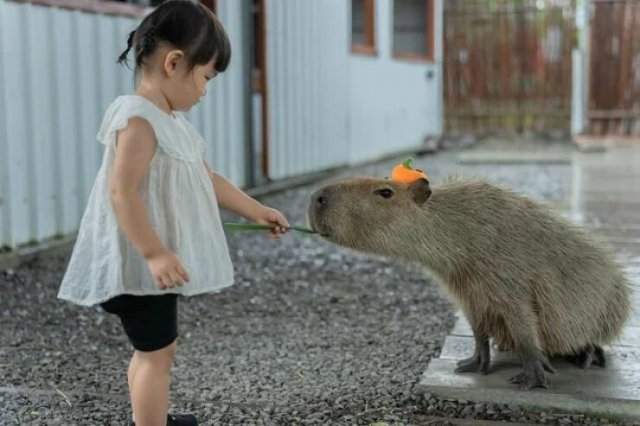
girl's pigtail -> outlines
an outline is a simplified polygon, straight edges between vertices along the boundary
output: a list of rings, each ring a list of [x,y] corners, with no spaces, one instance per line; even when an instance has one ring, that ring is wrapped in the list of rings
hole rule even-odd
[[[128,61],[127,57],[129,52],[132,48],[133,44],[133,39],[136,31],[134,30],[129,34],[127,42],[127,47],[125,51],[121,53],[119,57],[117,62],[121,64],[123,63],[127,65],[128,65]]]

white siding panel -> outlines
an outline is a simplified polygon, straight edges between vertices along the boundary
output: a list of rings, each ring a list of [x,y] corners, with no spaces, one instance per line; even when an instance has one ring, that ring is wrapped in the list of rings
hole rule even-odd
[[[81,195],[83,202],[80,207],[84,211],[84,206],[93,184],[93,178],[97,169],[97,163],[99,148],[95,138],[100,120],[101,100],[99,96],[99,82],[98,65],[95,59],[95,47],[98,42],[96,28],[97,16],[74,11],[75,15],[75,54],[77,74],[76,84],[78,85],[77,96],[78,114],[76,118],[76,125],[79,131],[77,142],[79,150],[78,154],[80,169]]]
[[[188,114],[189,119],[202,135],[206,143],[206,160],[212,169],[228,178],[236,185],[243,186],[247,184],[245,175],[247,169],[244,146],[247,129],[244,128],[244,112],[243,61],[242,48],[243,50],[241,3],[236,1],[228,1],[219,0],[218,5],[218,15],[228,33],[232,47],[232,58],[228,69],[208,84],[206,96]]]
[[[34,201],[33,207],[30,212],[32,217],[32,226],[31,235],[32,239],[40,240],[55,234],[57,230],[56,217],[56,196],[58,189],[57,173],[58,165],[53,159],[57,148],[57,142],[53,125],[53,105],[51,100],[55,98],[53,86],[45,76],[50,73],[53,68],[53,62],[50,32],[50,19],[49,8],[27,5],[25,9],[27,13],[28,45],[28,66],[24,75],[27,80],[29,97],[27,101],[29,112],[26,118],[26,123],[30,130],[29,139],[21,142],[30,145],[30,172],[32,181],[30,198]]]
[[[131,72],[115,64],[116,58],[126,44],[126,37],[138,20],[129,18],[106,16],[0,0],[0,148],[4,154],[0,158],[0,246],[14,247],[76,232],[101,159],[102,149],[95,137],[101,118],[108,104],[117,96],[132,91]]]
[[[0,56],[0,152],[4,154],[0,156],[0,250],[4,248],[9,242],[11,233],[9,215],[9,170],[7,131],[5,93],[4,63],[5,59],[3,53]],[[4,52],[4,45],[6,42],[6,35],[3,31],[4,13],[4,3],[0,3],[0,52]]]
[[[28,105],[29,100],[25,95],[28,89],[24,71],[27,65],[27,39],[28,33],[26,25],[27,21],[27,8],[20,4],[7,2],[3,4],[2,20],[0,27],[4,34],[3,52],[4,96],[3,103],[7,106],[5,110],[7,143],[7,174],[8,194],[9,203],[7,211],[10,228],[7,244],[14,247],[18,243],[30,241],[32,237],[31,222],[31,210],[35,208],[35,203],[31,196],[30,183],[32,170],[29,169],[30,134],[27,118],[29,114]]]
[[[331,0],[308,2],[283,0],[267,2],[267,60],[269,123],[269,170],[271,178],[279,179],[298,174],[312,172],[345,164],[348,160],[348,100],[347,96],[348,64],[347,46],[348,42],[346,4],[343,0]]]
[[[80,211],[83,207],[83,199],[81,195],[81,175],[79,169],[77,135],[78,106],[75,102],[78,96],[77,77],[77,71],[72,60],[74,40],[73,23],[74,17],[71,13],[61,10],[55,10],[50,13],[53,23],[52,34],[53,51],[57,57],[69,59],[54,61],[53,72],[54,78],[51,83],[55,89],[54,106],[55,138],[57,142],[55,154],[52,158],[58,163],[59,173],[58,196],[58,204],[56,210],[59,225],[58,234],[68,234],[75,231],[80,219]]]

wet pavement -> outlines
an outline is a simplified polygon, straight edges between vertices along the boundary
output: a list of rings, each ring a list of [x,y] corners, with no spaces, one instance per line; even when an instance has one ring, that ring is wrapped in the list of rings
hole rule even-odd
[[[565,200],[560,200],[555,204],[565,215],[584,226],[613,249],[628,275],[634,288],[632,314],[620,338],[606,349],[608,364],[605,369],[594,367],[584,371],[557,360],[553,361],[558,373],[548,377],[551,386],[546,390],[520,391],[507,380],[521,369],[519,363],[512,353],[494,353],[494,372],[486,376],[453,373],[457,361],[472,355],[474,346],[471,329],[465,319],[460,314],[454,328],[446,338],[439,358],[432,360],[421,381],[421,389],[444,397],[537,407],[537,409],[570,411],[627,418],[640,422],[640,146],[621,146],[602,153],[557,153],[543,158],[555,162],[566,162],[571,172],[570,189]],[[462,154],[461,161],[470,164],[503,164],[539,158],[515,153],[483,152]]]

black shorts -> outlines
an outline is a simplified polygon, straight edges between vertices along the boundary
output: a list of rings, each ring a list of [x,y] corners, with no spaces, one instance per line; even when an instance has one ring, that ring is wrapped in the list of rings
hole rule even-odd
[[[128,339],[136,350],[148,352],[162,349],[175,341],[178,335],[177,330],[177,294],[155,295],[147,295],[139,296],[124,294],[108,300],[100,305],[105,311],[117,315],[120,319]]]

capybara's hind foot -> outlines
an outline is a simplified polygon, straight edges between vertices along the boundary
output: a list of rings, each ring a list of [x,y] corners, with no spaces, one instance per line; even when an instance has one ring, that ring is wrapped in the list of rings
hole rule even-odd
[[[576,354],[569,355],[565,357],[567,360],[582,369],[586,369],[593,365],[598,366],[604,368],[606,365],[606,361],[603,349],[599,346],[590,344],[586,346]]]
[[[594,357],[593,364],[602,368],[606,368],[606,359],[604,351],[602,347],[598,345],[593,345],[594,347]]]
[[[565,356],[565,359],[569,362],[582,369],[586,369],[590,367],[594,360],[594,351],[590,344],[588,346],[578,352],[578,353]]]

